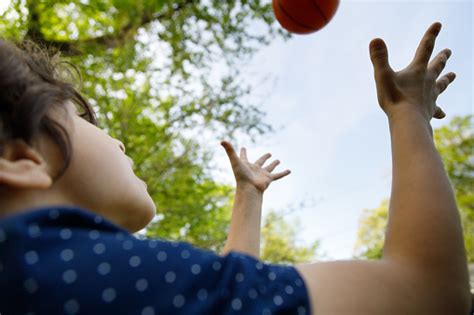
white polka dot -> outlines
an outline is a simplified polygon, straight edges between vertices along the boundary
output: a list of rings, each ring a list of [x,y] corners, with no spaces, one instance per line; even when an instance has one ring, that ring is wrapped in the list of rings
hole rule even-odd
[[[60,235],[61,239],[66,240],[70,239],[72,235],[72,233],[71,229],[68,228],[64,228],[60,230]]]
[[[116,293],[115,289],[111,288],[106,288],[102,293],[102,299],[106,302],[108,303],[113,301],[116,297]]]
[[[151,248],[156,248],[158,244],[159,243],[155,240],[151,240],[148,242],[148,246]]]
[[[269,280],[273,281],[274,280],[276,279],[276,275],[275,272],[272,271],[268,273],[268,276]]]
[[[28,233],[30,237],[35,238],[39,237],[41,235],[41,231],[39,225],[35,223],[33,223],[28,226]]]
[[[238,298],[234,298],[236,299],[233,299],[231,303],[232,309],[236,310],[240,310],[242,307],[242,301]]]
[[[104,262],[100,264],[99,264],[97,268],[98,273],[102,275],[106,275],[110,272],[111,268],[111,265],[109,263],[105,262]]]
[[[158,261],[162,262],[166,261],[167,257],[167,256],[166,252],[162,251],[160,251],[156,256]]]
[[[94,229],[95,230],[91,230],[89,233],[89,238],[93,240],[95,240],[99,238],[100,236],[100,235],[99,231]]]
[[[257,262],[255,266],[257,270],[259,270],[263,269],[263,265],[260,261],[258,262]]]
[[[124,234],[121,232],[116,233],[116,236],[115,236],[117,240],[123,240],[124,238]]]
[[[179,294],[175,296],[173,300],[173,305],[177,308],[181,308],[185,303],[185,299],[183,295]]]
[[[170,271],[165,274],[165,281],[169,283],[173,283],[174,282],[176,278],[176,274],[172,271]]]
[[[54,220],[58,218],[60,213],[59,214],[59,210],[57,209],[53,209],[49,211],[49,217]]]
[[[285,287],[285,292],[290,295],[293,294],[294,290],[292,286],[288,285]]]
[[[95,216],[94,218],[94,222],[97,224],[99,224],[103,222],[103,217],[99,216]]]
[[[299,306],[297,310],[298,311],[298,315],[303,315],[307,314],[306,309],[305,307],[301,306]]]
[[[146,307],[142,310],[141,315],[155,315],[155,312],[153,307],[152,306],[148,306]]]
[[[212,265],[212,268],[216,271],[220,270],[222,266],[220,262],[219,261],[215,261]]]
[[[106,248],[104,244],[102,243],[96,243],[98,244],[94,245],[93,249],[94,253],[100,255],[98,254],[103,254],[105,252]]]
[[[259,296],[258,295],[257,291],[253,288],[249,290],[248,294],[251,299],[255,299]]]
[[[32,265],[38,262],[39,258],[37,252],[32,250],[25,253],[25,259],[27,264]]]
[[[297,286],[302,286],[303,284],[302,280],[301,279],[297,279],[296,278],[295,283]]]
[[[142,279],[137,280],[136,285],[136,289],[141,292],[145,291],[147,289],[148,285],[148,281],[146,279],[142,278]]]
[[[62,276],[64,282],[68,284],[72,283],[77,279],[77,275],[75,271],[71,269],[69,269],[64,272]]]
[[[189,251],[185,249],[185,251],[184,249],[181,253],[181,257],[184,259],[186,259],[190,257],[190,253]]]
[[[133,247],[133,242],[131,240],[127,240],[125,241],[124,241],[122,245],[123,249],[128,250],[132,249]]]
[[[275,295],[273,298],[273,303],[274,301],[275,305],[280,306],[283,302],[283,300],[281,296],[279,295]]]
[[[141,264],[141,260],[139,256],[133,256],[129,259],[129,263],[131,267],[136,267],[140,265]]]
[[[206,289],[200,289],[197,294],[199,300],[203,301],[207,299],[208,295],[208,293]]]
[[[80,307],[79,303],[74,299],[69,299],[64,305],[64,309],[67,315],[68,314],[75,314],[79,311]]]
[[[30,278],[24,281],[24,287],[27,292],[31,294],[35,293],[38,289],[38,285],[36,281],[34,279]]]
[[[271,310],[270,310],[266,308],[264,310],[263,308],[262,315],[271,315]]]
[[[235,277],[235,280],[238,282],[242,282],[244,279],[244,275],[241,273],[237,273]]]
[[[191,272],[196,275],[200,273],[201,271],[201,269],[200,265],[196,264],[193,264],[191,268]]]
[[[65,249],[61,251],[60,256],[63,261],[67,262],[73,259],[74,255],[74,254],[73,250],[69,249]]]

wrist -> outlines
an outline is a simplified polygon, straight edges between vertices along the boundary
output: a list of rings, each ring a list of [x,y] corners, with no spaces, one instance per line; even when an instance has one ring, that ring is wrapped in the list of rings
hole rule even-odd
[[[413,104],[404,104],[399,105],[396,110],[392,112],[388,115],[388,119],[391,132],[394,126],[409,124],[417,124],[423,126],[429,133],[432,138],[433,136],[433,131],[432,127],[430,123],[430,119],[426,117],[426,116],[421,110],[416,108]]]
[[[236,188],[237,192],[254,195],[256,196],[263,195],[263,191],[259,189],[254,185],[250,183],[242,182],[237,182]]]
[[[418,119],[424,122],[429,123],[432,117],[428,117],[429,115],[424,112],[421,105],[412,103],[413,102],[408,102],[404,101],[391,106],[394,109],[389,112],[387,116],[390,121],[395,121],[409,119]]]

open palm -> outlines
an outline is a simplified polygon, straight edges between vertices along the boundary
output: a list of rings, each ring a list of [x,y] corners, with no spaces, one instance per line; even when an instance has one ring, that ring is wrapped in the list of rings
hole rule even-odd
[[[225,149],[230,161],[237,184],[250,184],[262,192],[266,190],[272,182],[290,174],[289,170],[277,173],[272,173],[278,164],[279,165],[280,161],[276,160],[264,167],[265,162],[271,157],[270,152],[262,156],[254,163],[248,161],[246,150],[245,148],[241,148],[240,153],[240,157],[237,155],[232,145],[226,141],[222,141],[221,144]]]

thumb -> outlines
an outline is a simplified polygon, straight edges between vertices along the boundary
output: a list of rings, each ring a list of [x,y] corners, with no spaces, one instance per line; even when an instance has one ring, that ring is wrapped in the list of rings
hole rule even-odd
[[[231,143],[227,141],[223,140],[222,142],[221,140],[221,144],[224,148],[228,156],[232,166],[237,162],[238,158],[238,157]]]
[[[388,60],[388,52],[387,47],[383,40],[379,38],[375,38],[370,42],[369,46],[370,56],[374,69],[376,76],[381,73],[387,71],[391,70]]]

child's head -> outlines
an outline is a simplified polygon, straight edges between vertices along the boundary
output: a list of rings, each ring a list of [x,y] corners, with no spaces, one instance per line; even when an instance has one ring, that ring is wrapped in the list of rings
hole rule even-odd
[[[148,193],[144,182],[137,178],[133,171],[130,158],[125,155],[124,145],[99,128],[92,108],[79,94],[70,83],[60,79],[61,72],[68,73],[57,55],[51,57],[31,42],[15,45],[0,38],[0,216],[19,212],[34,207],[52,205],[75,205],[89,209],[97,213],[131,231],[137,231],[149,223],[155,212],[155,205]]]

